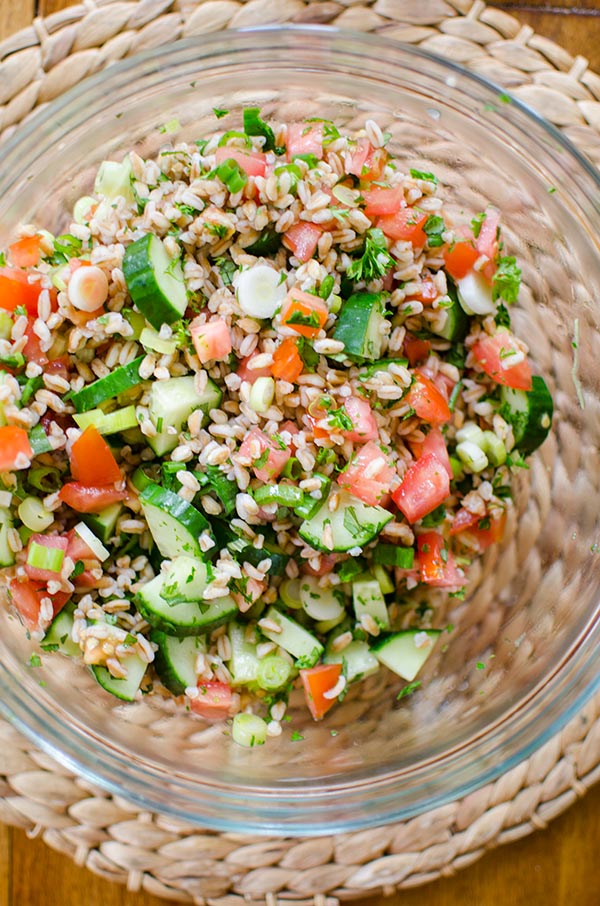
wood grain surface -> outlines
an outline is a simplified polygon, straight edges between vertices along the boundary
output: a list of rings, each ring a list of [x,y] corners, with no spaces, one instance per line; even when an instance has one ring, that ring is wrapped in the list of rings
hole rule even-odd
[[[385,901],[390,906],[541,906],[597,906],[600,902],[600,873],[598,865],[598,846],[600,842],[600,785],[543,831],[491,852],[454,877],[441,880],[426,887],[397,893]],[[122,886],[111,884],[76,866],[67,858],[52,851],[39,839],[30,840],[23,832],[0,825],[0,906],[160,906],[166,902],[140,892],[129,892]],[[593,69],[600,73],[600,0],[530,0],[525,4],[512,0],[493,4],[509,11],[523,22],[562,45],[573,54],[587,57]],[[70,4],[71,0],[0,0],[0,39],[31,23],[34,15],[46,15]],[[353,902],[358,906],[377,906],[382,898],[372,897]]]

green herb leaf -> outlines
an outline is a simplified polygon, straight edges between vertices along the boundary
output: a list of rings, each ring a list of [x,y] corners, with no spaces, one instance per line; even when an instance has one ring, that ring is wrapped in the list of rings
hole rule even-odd
[[[85,563],[81,560],[77,560],[76,562],[70,578],[75,578],[79,576],[83,573],[85,569]]]
[[[493,300],[495,301],[501,298],[509,304],[515,303],[518,297],[521,280],[521,270],[517,265],[515,257],[511,256],[504,256],[499,259],[496,271],[493,278],[492,289]]]
[[[320,324],[319,315],[314,311],[312,311],[307,315],[296,309],[285,321],[285,325],[297,325],[318,328]]]
[[[443,240],[442,235],[446,228],[444,221],[439,215],[430,215],[423,226],[423,230],[428,238],[428,243],[429,247],[438,247],[443,245]]]
[[[339,408],[330,412],[328,416],[328,422],[332,427],[347,431],[353,430],[354,425],[343,404],[340,408]]]
[[[30,668],[38,668],[42,666],[42,662],[40,657],[36,654],[31,654],[27,664]]]
[[[296,342],[298,351],[307,370],[312,373],[316,370],[319,362],[319,354],[315,352],[311,343],[304,337],[300,336]]]
[[[260,108],[256,107],[246,108],[243,112],[243,121],[245,133],[249,136],[264,136],[265,142],[263,147],[265,151],[276,150],[275,135],[272,128],[260,117]]]
[[[438,183],[438,178],[433,174],[431,172],[421,171],[420,170],[411,168],[410,171],[410,175],[412,178],[419,179],[431,182],[437,185]]]
[[[229,111],[230,110],[215,107],[214,109],[213,107],[213,112],[217,119],[220,119],[228,115]]]
[[[386,238],[381,229],[372,227],[366,234],[362,257],[353,261],[347,269],[346,276],[352,280],[369,282],[377,278],[382,278],[394,266],[395,262],[388,250]]]
[[[217,224],[208,222],[204,222],[204,226],[207,230],[207,231],[220,238],[225,238],[228,232],[228,228],[223,224]]]
[[[496,313],[494,317],[494,320],[497,326],[502,327],[511,328],[511,319],[508,310],[504,304],[500,302],[497,307]]]
[[[232,259],[224,256],[220,256],[215,259],[215,263],[219,269],[219,273],[224,285],[228,286],[232,285],[233,277],[237,270],[237,266]]]
[[[486,212],[481,212],[471,219],[471,226],[474,238],[478,238],[481,230],[482,225],[486,217]]]
[[[421,681],[415,681],[408,684],[402,689],[401,689],[396,698],[399,700],[411,695],[422,686]]]

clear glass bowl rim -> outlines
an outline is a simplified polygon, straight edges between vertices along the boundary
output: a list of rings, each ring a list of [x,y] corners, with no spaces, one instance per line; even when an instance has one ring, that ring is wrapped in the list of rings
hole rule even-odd
[[[295,783],[272,789],[199,782],[179,775],[166,778],[151,764],[137,763],[105,742],[66,723],[40,700],[33,700],[6,664],[0,661],[0,712],[37,746],[77,774],[142,808],[219,830],[304,835],[339,833],[401,820],[451,803],[492,781],[532,755],[578,713],[600,686],[600,674],[594,661],[600,642],[600,608],[553,670],[518,709],[508,713],[478,736],[438,758],[417,764],[413,768],[324,787]],[[210,62],[226,54],[281,48],[282,44],[300,48],[303,41],[318,41],[331,59],[377,59],[377,53],[393,54],[397,69],[407,64],[461,77],[461,85],[486,100],[497,98],[504,90],[493,83],[427,51],[383,37],[318,26],[273,26],[216,33],[161,46],[120,62],[69,90],[19,129],[3,144],[4,173],[0,175],[0,185],[11,172],[23,173],[33,162],[32,142],[42,149],[58,122],[64,135],[80,114],[97,100],[96,92],[104,96],[130,85],[132,78],[183,64],[192,60]],[[544,134],[574,162],[567,179],[587,198],[600,197],[600,173],[559,131],[529,107],[514,99],[502,112],[508,135]],[[598,217],[600,210],[590,199],[589,210]]]

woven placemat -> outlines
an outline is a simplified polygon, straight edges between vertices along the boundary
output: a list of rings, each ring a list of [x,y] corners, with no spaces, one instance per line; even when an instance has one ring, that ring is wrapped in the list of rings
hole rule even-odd
[[[288,903],[333,906],[341,900],[422,884],[472,863],[489,848],[519,838],[551,821],[600,777],[600,694],[555,737],[526,762],[467,797],[413,819],[390,826],[317,839],[273,838],[207,831],[147,812],[88,784],[38,750],[8,724],[0,720],[0,821],[42,834],[46,843],[106,878],[173,900],[216,906]],[[0,43],[0,140],[41,107],[86,77],[125,56],[184,37],[229,28],[283,22],[328,24],[361,31],[382,31],[389,37],[425,47],[503,85],[552,121],[600,167],[600,77],[589,70],[586,59],[573,56],[503,11],[487,7],[481,0],[262,0],[144,0],[121,2],[87,0],[41,20]]]

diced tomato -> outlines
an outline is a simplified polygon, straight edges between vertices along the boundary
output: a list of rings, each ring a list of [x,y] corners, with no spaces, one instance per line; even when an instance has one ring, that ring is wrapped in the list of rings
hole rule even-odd
[[[291,451],[287,448],[283,450],[278,443],[258,428],[253,428],[244,439],[239,451],[239,455],[252,461],[251,467],[257,478],[266,483],[277,477],[282,471],[291,455]],[[267,452],[266,460],[263,455]],[[258,466],[254,463],[260,462]]]
[[[89,425],[80,436],[72,445],[70,457],[71,476],[78,482],[89,487],[105,486],[113,484],[121,479],[121,472],[113,454],[107,442],[93,425]]]
[[[461,508],[454,518],[450,530],[450,535],[458,535],[467,534],[476,544],[479,550],[483,550],[495,543],[502,540],[504,533],[506,521],[506,514],[504,510],[496,519],[472,513],[464,508]]]
[[[463,507],[461,507],[454,517],[450,529],[450,534],[455,535],[472,528],[482,519],[482,516],[471,512]]]
[[[255,352],[240,361],[236,374],[244,381],[253,382],[259,377],[264,377],[271,376],[272,372],[270,365],[264,366],[260,368],[250,368],[249,366],[252,360],[260,353]]]
[[[464,577],[457,567],[452,552],[447,549],[442,535],[434,530],[417,535],[418,547],[418,559],[421,581],[434,587],[453,588],[460,588],[464,583]]]
[[[335,703],[338,698],[326,698],[324,694],[335,687],[341,674],[342,664],[321,664],[311,668],[300,669],[299,673],[303,686],[307,705],[314,720],[320,720]]]
[[[358,443],[364,443],[377,439],[379,435],[376,421],[368,401],[360,397],[353,397],[351,396],[344,399],[344,408],[346,412],[353,424],[353,430],[348,430],[340,429],[340,433],[348,440]],[[332,433],[336,431],[338,429],[332,429]]]
[[[413,367],[427,358],[431,350],[431,342],[425,339],[421,339],[407,332],[404,339],[403,348],[404,355],[408,358],[410,366]]]
[[[319,239],[322,234],[322,226],[304,221],[300,221],[289,228],[283,235],[282,239],[283,243],[292,253],[297,258],[303,262],[308,261],[315,254]]]
[[[299,427],[293,421],[287,420],[281,424],[280,432],[285,431],[289,433],[292,437],[292,443],[294,443],[294,436],[299,433]]]
[[[304,370],[304,363],[298,350],[297,340],[291,338],[285,338],[277,348],[273,354],[272,375],[277,379],[284,380],[290,383],[295,383]]]
[[[420,301],[425,305],[430,305],[438,298],[439,292],[435,282],[430,277],[425,277],[422,281],[418,291],[406,296],[407,299]]]
[[[35,321],[35,317],[29,317],[25,334],[27,341],[23,351],[23,354],[27,362],[32,362],[44,368],[47,364],[49,360],[47,354],[41,349],[40,340],[34,332],[33,328]]]
[[[67,554],[75,563],[79,560],[97,560],[95,553],[77,533],[72,529],[66,533],[67,545]]]
[[[33,236],[25,237],[9,246],[8,251],[9,259],[12,265],[21,268],[35,267],[39,262],[41,250],[40,246],[43,237],[37,234]]]
[[[43,547],[60,550],[67,552],[68,540],[66,536],[56,535],[33,534],[30,538],[28,546],[28,552],[33,542]],[[24,565],[25,570],[30,579],[36,581],[45,583],[49,581],[56,580],[60,574],[54,571],[32,566],[26,562]]]
[[[34,582],[29,579],[12,579],[9,584],[10,597],[20,616],[26,628],[32,631],[40,630],[45,631],[49,626],[54,616],[58,614],[70,598],[68,593],[60,592],[54,595],[49,595],[41,583]],[[53,611],[52,617],[42,622],[40,616],[43,597],[49,597],[52,603]]]
[[[444,466],[433,453],[424,454],[408,468],[399,487],[392,494],[393,501],[410,523],[415,523],[429,513],[446,500],[450,492],[450,479]]]
[[[224,319],[220,318],[215,318],[205,324],[198,316],[190,324],[190,332],[193,343],[200,362],[204,364],[210,361],[220,361],[226,359],[232,351],[232,344],[230,330]]]
[[[29,316],[37,317],[38,298],[41,290],[40,283],[29,283],[27,273],[16,268],[6,267],[0,267],[0,308],[13,312],[17,307],[24,306]]]
[[[47,374],[57,375],[66,379],[68,379],[71,365],[68,356],[65,355],[49,361],[43,370]]]
[[[388,216],[396,214],[400,209],[406,207],[403,188],[399,186],[387,188],[385,187],[374,187],[362,193],[366,205],[364,211],[367,217],[372,218],[380,216]]]
[[[287,152],[287,160],[291,161],[294,156],[300,155],[311,154],[320,159],[323,157],[323,122],[315,123],[293,123],[288,125],[286,142]]]
[[[492,336],[484,335],[476,342],[472,349],[474,357],[479,365],[487,375],[498,384],[525,391],[531,390],[532,384],[532,375],[530,365],[526,358],[522,358],[522,352],[519,342],[509,331],[501,330]],[[517,363],[510,367],[513,360]]]
[[[266,168],[266,154],[257,151],[247,152],[227,146],[221,146],[216,149],[215,156],[216,166],[228,159],[233,159],[248,176],[264,176]]]
[[[441,372],[438,372],[433,379],[436,386],[446,401],[448,402],[455,386],[456,382],[446,375]]]
[[[89,569],[86,569],[77,576],[71,576],[70,579],[77,589],[86,588],[98,588],[102,577],[102,575],[99,576],[95,575],[93,571]]]
[[[344,559],[344,555],[334,553],[329,554],[322,554],[320,557],[320,565],[318,569],[313,568],[308,561],[303,561],[300,568],[302,573],[319,577],[326,575],[332,572],[334,567],[340,560]]]
[[[385,169],[389,156],[385,148],[370,148],[360,175],[361,182],[371,182],[380,179]]]
[[[301,335],[311,338],[316,336],[327,321],[328,315],[328,309],[326,303],[319,297],[300,290],[296,288],[292,288],[282,303],[281,318],[282,325],[292,328]]]
[[[344,471],[339,474],[337,480],[338,484],[369,505],[384,505],[386,496],[389,492],[392,481],[396,473],[385,455],[377,444],[373,442],[368,442],[359,451]],[[368,477],[364,474],[371,468],[373,463],[380,463],[375,472]]]
[[[33,453],[28,437],[27,433],[23,428],[10,425],[0,427],[0,472],[11,471],[15,469],[20,469],[27,468],[32,457]]]
[[[357,140],[355,145],[350,147],[345,153],[344,167],[345,173],[360,177],[367,159],[371,145],[367,138],[362,137]]]
[[[475,242],[475,247],[479,255],[485,255],[493,262],[498,253],[498,235],[500,220],[500,216],[497,209],[489,207],[486,210],[484,219],[481,224],[479,233]]]
[[[445,469],[450,480],[454,477],[445,441],[441,431],[437,428],[432,428],[427,435],[423,443],[421,455],[433,454]]]
[[[125,499],[127,495],[126,490],[120,491],[111,485],[94,487],[85,485],[79,482],[69,482],[63,486],[58,495],[61,501],[76,511],[82,513],[98,513],[112,504]]]
[[[451,419],[451,413],[447,401],[431,379],[417,371],[414,376],[414,381],[406,397],[406,401],[419,417],[430,424],[436,426],[443,424]]]
[[[422,228],[428,218],[428,214],[417,211],[413,208],[407,207],[399,209],[394,215],[383,216],[378,219],[377,224],[387,237],[397,240],[409,241],[414,246],[419,248],[425,245],[428,238]]]
[[[375,149],[365,137],[358,139],[356,146],[346,152],[344,168],[346,173],[358,177],[364,181],[371,181],[379,179],[383,172],[388,158],[387,152],[382,148]]]
[[[457,280],[462,279],[472,268],[479,256],[478,252],[471,241],[455,241],[453,244],[445,249],[443,254],[446,270],[450,276]]]
[[[194,713],[208,721],[221,721],[227,719],[230,715],[233,697],[232,688],[226,683],[215,681],[198,681],[199,696],[189,699],[190,708]]]

